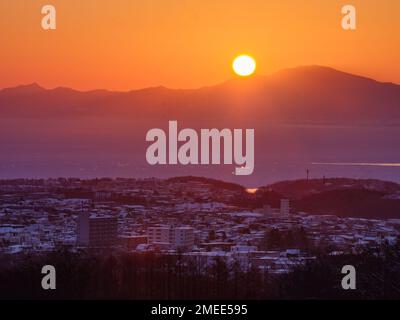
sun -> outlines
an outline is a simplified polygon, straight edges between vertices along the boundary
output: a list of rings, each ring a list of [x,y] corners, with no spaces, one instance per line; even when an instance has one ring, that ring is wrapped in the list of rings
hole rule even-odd
[[[256,63],[255,59],[248,55],[240,55],[235,58],[232,65],[234,72],[238,75],[244,77],[249,76],[254,73],[254,72],[256,68]]]

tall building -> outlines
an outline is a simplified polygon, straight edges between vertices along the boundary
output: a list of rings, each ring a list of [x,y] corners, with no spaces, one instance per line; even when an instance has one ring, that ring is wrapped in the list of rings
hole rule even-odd
[[[92,215],[88,212],[84,212],[79,214],[78,221],[77,240],[78,246],[91,247],[109,247],[115,245],[117,240],[118,230],[118,218],[115,216],[102,216]]]
[[[190,227],[177,227],[179,228],[175,228],[175,236],[174,243],[177,248],[182,248],[191,249],[194,245],[194,228]]]
[[[281,199],[280,204],[280,214],[283,215],[289,215],[290,213],[290,200],[288,199]]]
[[[194,242],[194,229],[191,227],[184,227],[162,226],[148,228],[148,243],[150,244],[173,248],[178,249],[178,248],[183,249],[189,250],[193,248]]]

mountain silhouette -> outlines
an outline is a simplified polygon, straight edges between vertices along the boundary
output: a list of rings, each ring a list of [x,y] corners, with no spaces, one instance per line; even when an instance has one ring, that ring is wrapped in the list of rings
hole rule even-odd
[[[321,66],[309,66],[283,70],[269,76],[256,76],[248,78],[236,78],[215,86],[189,90],[177,90],[158,87],[122,92],[114,92],[103,90],[98,90],[83,92],[66,88],[44,89],[35,84],[0,90],[0,114],[3,118],[7,116],[44,117],[73,117],[94,116],[127,117],[134,115],[144,118],[161,118],[165,116],[182,119],[186,121],[213,118],[219,120],[231,120],[267,121],[308,124],[398,124],[400,120],[400,86],[390,83],[384,83]]]
[[[400,162],[400,149],[397,142],[400,131],[400,86],[392,83],[384,83],[321,66],[307,66],[280,71],[268,76],[257,75],[247,78],[235,78],[217,85],[195,89],[176,90],[163,87],[155,87],[125,92],[117,92],[105,90],[79,91],[68,88],[43,89],[37,83],[0,90],[0,177],[35,176],[82,175],[86,177],[96,176],[157,175],[165,176],[184,175],[204,175],[242,183],[247,183],[232,175],[232,168],[222,170],[208,167],[149,167],[145,161],[146,133],[153,128],[167,129],[169,120],[178,120],[178,128],[254,128],[256,133],[256,168],[250,184],[261,184],[287,178],[303,178],[305,165],[315,162]],[[353,168],[341,168],[340,174],[368,178],[370,173]],[[385,171],[384,175],[378,174],[370,178],[395,179],[395,175]],[[326,174],[317,168],[318,174]]]

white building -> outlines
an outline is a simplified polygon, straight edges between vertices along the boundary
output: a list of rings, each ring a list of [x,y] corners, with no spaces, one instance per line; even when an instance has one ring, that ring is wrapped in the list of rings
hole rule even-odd
[[[290,213],[290,200],[288,199],[281,199],[280,204],[280,214],[283,215],[289,215]]]
[[[30,237],[28,232],[25,230],[25,226],[23,225],[17,225],[9,224],[7,225],[0,225],[0,244],[5,243],[6,243],[10,245],[21,245],[25,243],[29,242]]]
[[[190,227],[156,226],[148,228],[148,243],[154,245],[158,245],[178,249],[178,248],[182,249],[191,250],[194,245],[194,228]]]

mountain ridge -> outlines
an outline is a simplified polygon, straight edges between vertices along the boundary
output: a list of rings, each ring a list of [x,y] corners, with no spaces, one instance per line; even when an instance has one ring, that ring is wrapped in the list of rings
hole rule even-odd
[[[35,82],[0,88],[0,92],[9,90],[29,88],[40,89],[44,91],[50,91],[61,88],[69,89],[76,92],[83,93],[93,93],[98,91],[114,93],[129,93],[147,90],[160,89],[174,91],[193,91],[205,89],[222,86],[231,82],[240,81],[251,81],[255,79],[264,79],[292,72],[315,71],[329,71],[374,82],[381,84],[400,86],[400,84],[389,81],[379,81],[367,76],[359,75],[344,71],[331,67],[320,65],[301,65],[303,66],[291,67],[282,69],[267,75],[256,74],[248,78],[239,77],[231,78],[225,81],[211,85],[206,85],[194,88],[170,88],[163,85],[158,85],[134,89],[122,90],[112,90],[104,88],[99,88],[86,90],[82,90],[64,86],[59,86],[52,88],[46,88],[38,83]]]
[[[226,123],[236,124],[242,120],[249,123],[263,118],[271,122],[338,124],[359,123],[400,124],[400,85],[381,82],[368,78],[321,66],[308,66],[283,70],[268,76],[256,75],[247,79],[235,78],[213,86],[202,87],[198,89],[171,89],[161,86],[123,92],[100,89],[87,91],[79,91],[69,88],[61,87],[46,89],[37,84],[25,85],[0,90],[0,115],[4,117],[55,117],[74,116],[74,117],[107,115],[111,117],[129,117],[133,111],[140,118],[165,118],[167,113],[173,118],[195,121],[199,119],[210,117],[210,108],[215,119],[220,121],[222,126]]]

